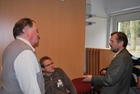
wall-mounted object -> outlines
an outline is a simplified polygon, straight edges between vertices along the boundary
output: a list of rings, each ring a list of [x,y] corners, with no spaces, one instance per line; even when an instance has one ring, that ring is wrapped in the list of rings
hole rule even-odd
[[[87,3],[86,6],[86,19],[90,18],[94,16],[95,16],[97,15],[92,15],[91,12],[91,4]],[[97,23],[95,22],[90,22],[86,21],[86,26],[91,25]]]
[[[96,24],[96,22],[87,22],[86,20],[86,26],[93,25],[91,24]]]
[[[87,3],[86,6],[86,14],[91,14],[91,4]]]
[[[86,14],[86,19],[91,18],[93,16],[90,14]]]

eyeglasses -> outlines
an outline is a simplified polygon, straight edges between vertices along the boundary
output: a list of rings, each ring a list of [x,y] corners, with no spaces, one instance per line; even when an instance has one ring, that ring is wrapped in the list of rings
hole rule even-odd
[[[54,62],[51,62],[51,63],[44,66],[42,67],[47,67],[54,64]]]

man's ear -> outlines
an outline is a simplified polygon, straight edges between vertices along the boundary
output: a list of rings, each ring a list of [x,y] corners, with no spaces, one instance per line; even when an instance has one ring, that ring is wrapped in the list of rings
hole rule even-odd
[[[124,42],[125,41],[120,41],[119,45],[120,44],[123,48]]]
[[[25,26],[23,30],[24,34],[27,34],[28,36],[29,31],[29,27],[27,25],[26,28]]]
[[[42,70],[42,74],[45,75],[45,70],[42,66],[41,68]]]
[[[43,73],[45,70],[42,66],[41,68]]]

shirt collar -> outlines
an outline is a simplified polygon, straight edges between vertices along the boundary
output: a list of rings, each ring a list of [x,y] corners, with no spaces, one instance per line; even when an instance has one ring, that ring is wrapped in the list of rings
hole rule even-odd
[[[124,48],[120,51],[115,54],[115,57],[117,55],[123,50],[124,50]]]
[[[35,52],[35,50],[30,43],[30,42],[25,39],[20,37],[16,37],[16,39],[18,39],[22,41],[31,47],[34,52]]]

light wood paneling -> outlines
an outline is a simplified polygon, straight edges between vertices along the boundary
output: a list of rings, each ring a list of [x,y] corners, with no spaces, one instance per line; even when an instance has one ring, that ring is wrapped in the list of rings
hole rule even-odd
[[[111,49],[101,49],[100,52],[100,54],[99,58],[100,56],[99,66],[99,70],[103,69],[104,68],[108,67],[111,62],[112,58],[113,59],[115,55],[116,54],[111,51],[109,50]]]
[[[1,59],[3,51],[8,44],[13,40],[12,31],[14,25],[16,21],[20,19],[20,18],[27,17],[31,18],[36,21],[37,25],[39,29],[40,39],[39,43],[36,48],[36,53],[39,60],[42,56],[47,55],[51,57],[55,63],[56,68],[57,67],[61,67],[68,75],[71,79],[75,78],[76,77],[83,76],[84,68],[84,51],[85,31],[85,20],[86,0],[65,0],[65,2],[61,2],[60,0],[1,0],[0,3],[0,55],[0,65],[2,61]]]
[[[107,49],[95,48],[86,48],[86,72],[87,74],[98,75],[100,70],[104,68],[108,67],[115,54],[114,53],[109,50],[111,49]]]

